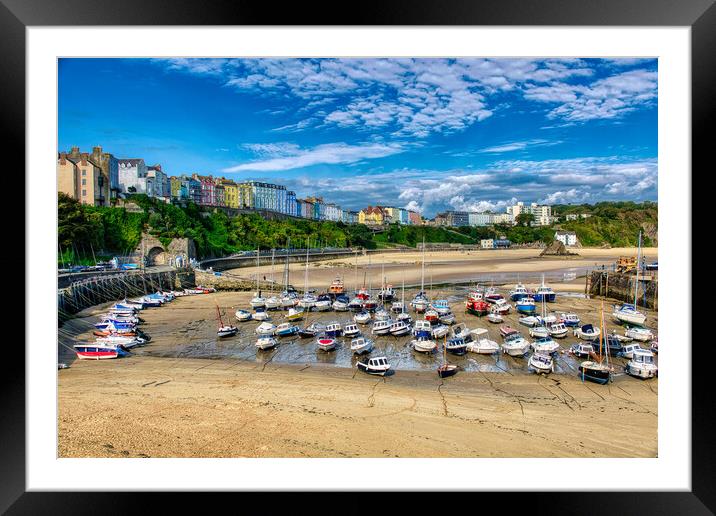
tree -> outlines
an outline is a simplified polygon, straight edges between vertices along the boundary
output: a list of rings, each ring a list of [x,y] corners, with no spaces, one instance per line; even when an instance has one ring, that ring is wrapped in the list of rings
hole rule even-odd
[[[529,213],[520,213],[516,218],[516,222],[521,226],[531,226],[532,222],[535,220],[535,216],[533,214]]]

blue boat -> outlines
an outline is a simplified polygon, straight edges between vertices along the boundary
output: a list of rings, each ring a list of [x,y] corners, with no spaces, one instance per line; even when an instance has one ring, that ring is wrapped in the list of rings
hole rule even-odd
[[[300,329],[297,325],[290,325],[290,323],[283,323],[277,327],[275,334],[280,337],[292,336],[298,334]]]
[[[522,283],[518,283],[513,290],[509,294],[512,301],[518,301],[530,295],[529,291],[526,288]]]
[[[335,338],[341,336],[342,332],[342,328],[340,324],[336,322],[325,325],[325,335],[331,338]]]
[[[547,302],[555,302],[556,295],[552,288],[545,285],[541,285],[543,286],[538,287],[533,297],[535,301],[540,302],[544,301]]]
[[[515,305],[518,312],[526,314],[531,314],[535,313],[535,302],[534,298],[528,296],[524,297],[517,301]]]
[[[416,320],[413,331],[413,335],[419,339],[422,338],[432,338],[432,327],[429,321],[421,320]]]

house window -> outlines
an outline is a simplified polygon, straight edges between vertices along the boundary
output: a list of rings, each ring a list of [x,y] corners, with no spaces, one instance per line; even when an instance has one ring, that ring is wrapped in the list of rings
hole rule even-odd
[[[82,196],[85,197],[86,197],[86,190],[83,189],[82,192]]]
[[[86,185],[86,179],[82,179],[82,185]]]
[[[86,170],[82,170],[82,176],[86,176]]]

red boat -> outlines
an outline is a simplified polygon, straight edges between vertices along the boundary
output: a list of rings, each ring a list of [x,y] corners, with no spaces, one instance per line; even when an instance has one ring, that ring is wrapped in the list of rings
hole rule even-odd
[[[481,299],[477,300],[472,299],[468,299],[466,303],[466,312],[474,315],[481,316],[486,315],[489,311],[490,305],[485,301]]]
[[[134,331],[118,331],[100,330],[96,330],[92,332],[94,336],[102,337],[114,335],[118,336],[129,337],[136,337],[137,333]]]
[[[500,327],[500,335],[504,338],[510,335],[516,334],[520,333],[512,327],[505,325]]]
[[[439,313],[435,310],[431,308],[425,312],[425,320],[431,323],[432,324],[438,322],[439,318]]]

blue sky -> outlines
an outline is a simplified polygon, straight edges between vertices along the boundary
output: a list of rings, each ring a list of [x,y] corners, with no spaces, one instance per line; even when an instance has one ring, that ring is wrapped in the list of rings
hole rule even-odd
[[[258,179],[284,184],[299,196],[318,195],[349,209],[359,209],[369,204],[386,204],[417,209],[428,217],[444,209],[501,211],[512,202],[578,203],[605,200],[657,200],[657,59],[406,59],[369,59],[61,59],[59,63],[59,150],[78,145],[85,151],[98,144],[119,158],[144,158],[148,164],[160,163],[170,175],[197,172],[241,180]]]

